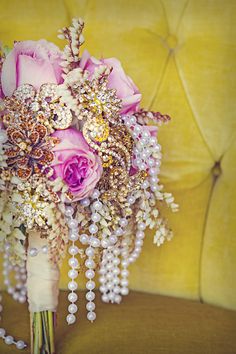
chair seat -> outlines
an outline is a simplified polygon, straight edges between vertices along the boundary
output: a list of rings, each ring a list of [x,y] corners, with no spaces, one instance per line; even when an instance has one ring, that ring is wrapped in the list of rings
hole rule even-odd
[[[236,312],[213,306],[193,301],[178,298],[135,292],[131,292],[120,305],[105,304],[101,302],[99,294],[97,294],[97,320],[91,324],[86,319],[85,301],[84,297],[85,293],[81,291],[79,295],[79,315],[76,324],[68,327],[65,320],[68,305],[67,292],[61,292],[58,314],[58,323],[56,337],[57,354],[157,354],[176,354],[180,353],[209,354],[236,354],[235,330],[236,326]],[[4,308],[2,326],[6,328],[14,337],[23,339],[29,343],[29,318],[27,305],[21,305],[12,300],[9,295],[4,294],[3,299]],[[9,354],[20,353],[12,346],[7,346],[1,340],[0,345],[0,353]],[[30,353],[26,349],[23,353]]]

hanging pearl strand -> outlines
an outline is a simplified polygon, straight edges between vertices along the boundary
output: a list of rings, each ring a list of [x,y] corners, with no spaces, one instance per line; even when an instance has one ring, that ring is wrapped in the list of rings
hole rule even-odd
[[[97,223],[99,223],[101,219],[101,213],[103,209],[103,205],[99,198],[100,194],[99,190],[95,189],[91,197],[93,201],[90,205],[90,200],[87,198],[80,203],[85,206],[90,206],[92,223],[90,225],[88,229],[90,235],[84,234],[82,238],[81,234],[81,239],[83,243],[88,245],[85,252],[87,258],[85,262],[85,265],[87,269],[85,273],[87,280],[86,284],[86,288],[88,291],[86,294],[86,299],[87,301],[86,308],[88,312],[87,315],[87,319],[92,323],[96,318],[94,298],[95,300],[95,294],[94,290],[96,285],[93,279],[95,276],[95,270],[96,265],[94,259],[95,254],[97,249],[101,246],[101,241],[96,235],[99,229],[98,228]]]
[[[68,299],[70,303],[68,307],[68,311],[69,313],[66,318],[68,325],[74,324],[76,320],[75,314],[77,313],[78,309],[77,305],[74,303],[78,300],[78,296],[75,291],[77,290],[78,286],[76,279],[78,276],[78,270],[79,263],[76,257],[77,253],[78,255],[79,250],[75,243],[79,238],[78,231],[78,222],[73,218],[74,210],[72,206],[66,206],[64,212],[69,230],[69,238],[70,244],[68,251],[71,257],[68,262],[71,269],[69,270],[68,275],[70,279],[68,283],[68,288],[70,292],[68,296]]]
[[[13,299],[21,303],[25,303],[26,301],[26,296],[27,292],[26,287],[26,270],[25,263],[21,266],[13,266],[10,261],[10,255],[9,251],[11,247],[10,248],[10,244],[6,242],[5,245],[5,252],[4,257],[3,268],[4,284],[7,288],[7,292],[11,295]],[[11,280],[9,274],[13,271],[15,272],[15,277],[16,283],[15,287],[11,282]]]
[[[5,243],[5,250],[3,266],[3,272],[5,279],[4,283],[7,287],[8,293],[10,293],[14,299],[20,301],[18,302],[22,303],[26,301],[25,274],[25,266],[21,267],[17,266],[12,266],[9,261],[9,251],[10,247],[8,243]],[[17,349],[21,350],[26,348],[27,346],[23,340],[20,340],[16,341],[13,336],[7,334],[5,329],[4,328],[0,328],[0,338],[2,338],[7,345],[15,345]],[[11,285],[8,275],[11,270],[15,270],[16,272],[16,277],[19,282],[15,288]],[[0,311],[1,313],[3,311],[3,307],[1,303],[2,299],[2,294],[0,294]],[[23,282],[22,283],[19,281],[23,280]],[[1,316],[0,319],[1,321]]]

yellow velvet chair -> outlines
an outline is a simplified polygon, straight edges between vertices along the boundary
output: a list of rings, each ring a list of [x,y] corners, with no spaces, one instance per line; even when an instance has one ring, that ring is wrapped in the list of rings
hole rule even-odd
[[[156,353],[175,354],[181,353],[218,354],[236,354],[236,202],[236,131],[235,106],[236,86],[235,82],[236,66],[235,38],[236,34],[236,2],[232,0],[114,0],[0,0],[0,39],[10,46],[13,40],[39,39],[43,38],[53,41],[62,47],[63,43],[56,38],[57,29],[69,24],[72,17],[79,16],[84,18],[86,24],[85,28],[86,48],[95,56],[116,57],[121,60],[126,71],[138,86],[143,95],[142,106],[169,114],[172,118],[171,122],[159,129],[159,138],[163,148],[164,159],[161,170],[161,179],[167,190],[173,192],[180,207],[179,214],[172,214],[167,210],[161,210],[168,218],[175,235],[173,240],[158,248],[152,243],[152,232],[147,233],[143,252],[137,262],[130,268],[131,274],[130,284],[132,291],[120,306],[102,304],[97,296],[97,321],[91,325],[86,319],[84,293],[79,294],[80,319],[74,327],[67,327],[65,319],[67,305],[66,292],[61,292],[58,315],[57,344],[57,354],[152,354]],[[27,306],[14,304],[7,294],[4,298],[3,326],[14,334],[29,340],[29,334]],[[68,270],[66,260],[62,269],[61,288],[66,289]],[[13,353],[18,352],[0,342],[0,353]],[[81,289],[85,281],[81,279]]]

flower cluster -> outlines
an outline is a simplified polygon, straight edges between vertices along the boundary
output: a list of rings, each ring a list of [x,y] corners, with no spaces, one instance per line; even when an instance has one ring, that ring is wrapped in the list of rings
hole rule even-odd
[[[99,281],[103,301],[120,303],[122,295],[128,295],[128,266],[137,259],[141,251],[146,228],[155,228],[154,243],[159,245],[172,238],[172,232],[167,225],[167,221],[161,215],[160,204],[164,202],[174,211],[179,210],[171,193],[166,193],[158,177],[162,158],[161,147],[157,140],[158,125],[169,120],[169,116],[140,109],[141,94],[131,78],[126,75],[119,61],[114,58],[97,60],[86,51],[80,57],[80,47],[84,41],[82,31],[84,26],[83,21],[74,19],[71,26],[60,31],[59,38],[69,41],[62,52],[55,45],[44,40],[36,41],[15,42],[13,49],[0,61],[1,90],[0,117],[1,121],[0,140],[0,172],[1,176],[0,193],[1,216],[0,221],[0,241],[4,250],[6,244],[13,264],[22,264],[28,254],[36,257],[39,251],[26,248],[32,230],[38,230],[46,241],[42,252],[49,252],[52,262],[59,262],[69,244],[69,297],[70,304],[67,319],[69,324],[75,323],[77,278],[79,272],[84,271],[86,276],[88,320],[92,321],[96,318],[94,301],[95,275],[96,271],[100,274]],[[156,125],[148,125],[152,120]]]

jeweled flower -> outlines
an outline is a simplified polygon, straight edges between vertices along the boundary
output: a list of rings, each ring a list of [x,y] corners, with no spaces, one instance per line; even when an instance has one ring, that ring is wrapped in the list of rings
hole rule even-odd
[[[42,167],[50,165],[54,158],[51,148],[57,140],[54,138],[47,136],[47,130],[45,126],[36,122],[27,122],[8,126],[7,131],[8,140],[5,144],[5,153],[7,157],[7,164],[21,180],[26,180],[34,173],[39,173]]]
[[[61,94],[63,102],[69,106],[74,112],[78,120],[84,120],[102,115],[112,123],[116,123],[119,119],[119,112],[121,108],[121,100],[117,97],[115,89],[110,89],[108,86],[108,75],[110,71],[106,67],[101,67],[94,74],[90,80],[89,77],[89,72],[84,72],[79,68],[73,70],[66,76],[63,84],[59,86],[58,93]]]

